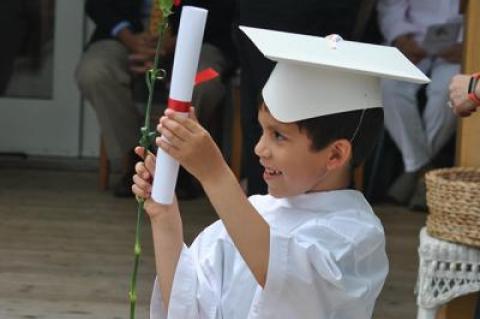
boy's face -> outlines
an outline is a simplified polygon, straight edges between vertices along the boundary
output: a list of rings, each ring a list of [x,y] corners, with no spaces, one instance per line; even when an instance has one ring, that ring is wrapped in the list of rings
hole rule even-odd
[[[265,168],[263,177],[267,184],[269,194],[275,197],[285,197],[297,195],[309,192],[322,190],[322,182],[328,172],[326,165],[329,154],[328,150],[312,151],[310,138],[294,123],[283,123],[275,120],[265,106],[261,106],[258,115],[259,122],[263,130],[262,135],[255,148],[256,155],[259,156],[261,165]]]

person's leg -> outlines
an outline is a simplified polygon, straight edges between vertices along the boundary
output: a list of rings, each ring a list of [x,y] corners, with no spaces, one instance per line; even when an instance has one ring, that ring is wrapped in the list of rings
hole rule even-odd
[[[406,172],[414,172],[420,168],[430,160],[430,150],[427,141],[427,137],[423,127],[422,119],[418,108],[416,95],[419,88],[418,84],[397,81],[395,80],[382,80],[382,89],[384,105],[385,125],[390,135],[401,152]]]
[[[423,120],[429,146],[431,150],[431,157],[435,156],[454,134],[456,127],[457,118],[447,104],[448,100],[448,89],[449,83],[452,77],[460,72],[460,66],[457,64],[452,64],[438,61],[433,66],[431,74],[431,81],[427,88],[427,101],[423,116]]]
[[[437,61],[432,65],[431,80],[426,90],[427,100],[423,114],[424,129],[427,137],[427,141],[430,151],[430,157],[429,162],[433,160],[434,156],[442,149],[453,135],[455,131],[457,119],[451,109],[447,106],[448,96],[448,88],[450,80],[454,75],[460,72],[460,66],[457,64],[451,64]],[[409,202],[409,207],[412,209],[427,211],[426,198],[426,188],[423,170],[420,175],[412,197]]]
[[[402,154],[405,170],[394,182],[388,190],[387,195],[392,199],[399,203],[404,204],[408,203],[414,192],[417,183],[418,175],[418,171],[430,161],[430,152],[420,113],[418,106],[417,95],[420,85],[416,84],[391,80],[382,80],[382,90],[384,107],[385,123],[387,130]],[[427,69],[427,65],[423,65],[424,69]]]
[[[76,71],[76,78],[81,92],[91,104],[96,113],[107,148],[107,152],[110,159],[117,159],[132,151],[133,147],[138,144],[141,116],[132,99],[131,82],[131,76],[128,70],[128,50],[116,40],[102,40],[92,44],[83,55]]]
[[[114,189],[114,195],[123,197],[131,195],[131,180],[134,164],[137,159],[133,151],[134,146],[138,144],[141,115],[135,105],[132,97],[131,82],[131,76],[128,70],[128,50],[116,40],[102,40],[92,44],[83,55],[76,71],[76,78],[81,92],[91,104],[95,111],[101,128],[109,159],[122,159],[124,166],[124,174]]]

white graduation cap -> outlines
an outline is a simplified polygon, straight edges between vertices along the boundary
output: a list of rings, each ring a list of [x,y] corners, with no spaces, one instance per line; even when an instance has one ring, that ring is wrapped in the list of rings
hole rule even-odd
[[[428,83],[429,79],[396,48],[349,41],[343,41],[335,43],[325,38],[242,26],[240,28],[253,42],[266,57],[274,61],[278,62],[264,87],[262,92],[265,103],[274,117],[281,122],[292,122],[325,115],[369,108],[382,107],[382,99],[380,85],[380,78],[394,79],[418,83]]]

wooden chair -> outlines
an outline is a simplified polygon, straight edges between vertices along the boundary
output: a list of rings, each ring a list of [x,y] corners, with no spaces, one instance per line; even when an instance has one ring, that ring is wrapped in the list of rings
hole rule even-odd
[[[109,186],[110,164],[106,150],[106,149],[103,137],[101,135],[100,140],[99,165],[99,177],[98,182],[99,188],[102,192],[103,191],[107,190]]]

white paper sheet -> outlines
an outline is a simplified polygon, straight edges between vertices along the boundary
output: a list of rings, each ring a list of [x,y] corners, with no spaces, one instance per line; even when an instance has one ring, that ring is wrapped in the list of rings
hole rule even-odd
[[[195,78],[197,71],[199,58],[208,11],[197,7],[185,6],[182,11],[176,45],[170,92],[170,99],[182,102],[189,102],[191,101]],[[174,191],[178,173],[179,163],[169,155],[159,148],[157,152],[156,169],[153,182],[152,197],[156,202],[163,204],[171,204],[173,201]],[[183,115],[187,116],[187,112]]]
[[[449,21],[445,23],[432,25],[428,27],[422,46],[428,53],[428,54],[432,56],[436,55],[445,49],[453,45],[459,41],[460,35],[463,25],[463,19],[459,17],[459,18]]]

